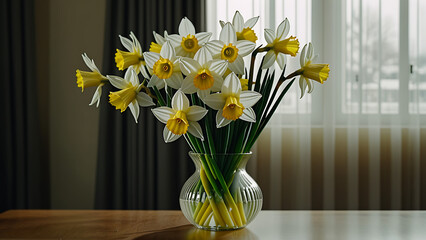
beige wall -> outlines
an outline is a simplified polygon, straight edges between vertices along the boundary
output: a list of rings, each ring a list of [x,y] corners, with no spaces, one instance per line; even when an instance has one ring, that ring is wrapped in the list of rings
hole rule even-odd
[[[36,0],[36,14],[41,21],[49,22],[47,27],[38,27],[37,32],[38,46],[47,48],[48,54],[39,55],[38,67],[43,69],[38,77],[43,76],[43,71],[47,71],[46,75],[48,84],[42,82],[42,93],[47,94],[48,97],[41,98],[41,102],[48,102],[48,108],[43,109],[48,126],[50,169],[51,207],[55,209],[84,209],[93,208],[95,183],[99,110],[89,104],[95,89],[86,89],[84,93],[77,87],[75,73],[75,69],[88,70],[81,57],[82,52],[86,52],[90,58],[94,59],[97,66],[101,69],[103,47],[105,12],[105,0],[93,0],[89,1],[81,0]],[[45,63],[40,63],[44,57]]]

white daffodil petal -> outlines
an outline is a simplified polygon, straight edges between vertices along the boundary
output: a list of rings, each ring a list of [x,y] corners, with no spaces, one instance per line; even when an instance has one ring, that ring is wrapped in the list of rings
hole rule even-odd
[[[196,122],[200,120],[207,114],[208,110],[202,107],[195,105],[191,106],[187,109],[187,117],[188,121],[192,121]]]
[[[146,107],[155,105],[150,96],[144,92],[139,92],[136,97],[137,100],[139,105],[143,107]]]
[[[182,36],[175,34],[171,34],[173,35],[168,35],[166,38],[167,41],[171,42],[174,47],[180,46],[182,41]],[[164,46],[164,43],[163,44]]]
[[[272,51],[268,51],[266,55],[264,56],[262,68],[265,69],[266,69],[272,66],[275,61],[275,55],[274,51],[270,50]]]
[[[199,63],[195,60],[191,58],[183,57],[179,60],[181,72],[185,75],[189,75],[190,73],[197,72],[201,67]]]
[[[244,20],[242,16],[239,11],[236,11],[233,18],[232,25],[233,25],[236,32],[241,32],[243,30],[244,24]]]
[[[172,99],[172,108],[175,110],[186,110],[188,107],[189,109],[189,101],[185,94],[180,90],[178,90],[175,94]]]
[[[142,64],[136,64],[138,65],[133,65],[129,66],[128,70],[129,69],[133,69],[136,73],[137,74],[139,74],[140,70],[141,70]]]
[[[153,35],[156,42],[157,43],[161,45],[163,45],[166,40],[165,39],[165,38],[160,35],[154,31],[153,30]]]
[[[134,52],[135,50],[138,54],[142,54],[142,49],[140,43],[132,31],[130,33],[131,40],[132,38],[134,49],[135,47]]]
[[[175,48],[176,54],[176,56],[190,57],[190,53],[185,51],[182,47],[183,46],[179,45]]]
[[[202,100],[206,98],[208,96],[209,96],[211,91],[209,90],[211,89],[203,90],[197,89],[196,92],[197,92],[197,96]]]
[[[220,20],[219,21],[221,28],[223,28],[226,23],[224,21]]]
[[[224,80],[223,79],[221,76],[222,75],[217,74],[212,72],[212,75],[214,79],[213,87],[212,85],[211,91],[216,92],[220,91]]]
[[[244,74],[244,62],[243,58],[239,55],[238,55],[234,62],[228,64],[228,68],[232,71],[237,74]]]
[[[242,105],[246,108],[247,108],[251,107],[257,103],[262,96],[260,93],[253,91],[242,91],[240,95],[240,101]]]
[[[308,92],[308,93],[312,93],[314,89],[314,82],[309,79],[307,80]]]
[[[286,18],[285,20],[281,22],[279,26],[277,28],[276,39],[280,40],[285,38],[289,32],[290,30],[290,25],[288,19]]]
[[[102,86],[105,84],[100,84],[97,88],[95,92],[89,105],[91,106],[92,105],[95,103],[96,103],[96,107],[99,107],[100,100],[102,93]]]
[[[267,42],[269,44],[273,42],[275,37],[275,33],[274,30],[270,29],[264,29],[264,33],[265,39]]]
[[[165,59],[169,59],[169,60],[173,59],[176,55],[175,56],[175,51],[173,47],[170,42],[167,41],[162,47],[160,52],[160,56]]]
[[[194,122],[190,121],[189,122],[188,132],[194,136],[201,139],[203,142],[204,140],[202,129],[199,123],[198,122]]]
[[[241,40],[236,42],[236,46],[238,50],[238,55],[242,57],[246,56],[251,53],[254,49],[256,45],[256,44],[250,41],[246,40]]]
[[[91,70],[99,73],[100,73],[100,72],[95,63],[93,59],[91,61],[93,70]],[[318,56],[317,54],[316,56]]]
[[[125,74],[125,79],[130,82],[133,86],[138,86],[140,84],[138,76],[133,68],[128,68],[128,69]]]
[[[239,80],[239,79],[234,72],[232,72],[226,77],[223,83],[221,91],[223,95],[227,96],[231,95],[235,95],[239,96],[241,92],[241,84]]]
[[[107,77],[111,84],[115,87],[119,89],[123,89],[127,87],[128,83],[126,80],[120,77],[111,75],[107,75],[106,77]]]
[[[253,109],[251,108],[245,108],[243,111],[243,112],[239,119],[244,120],[242,121],[252,122],[256,122],[256,115]]]
[[[302,76],[300,76],[299,82],[299,86],[301,90],[301,97],[300,97],[301,99],[304,95],[307,85],[307,80],[309,79],[307,79]]]
[[[196,75],[195,73],[191,73],[183,80],[181,88],[182,92],[186,93],[187,94],[192,94],[198,91],[194,84],[194,78]]]
[[[161,122],[165,124],[166,124],[169,119],[175,114],[175,112],[172,108],[166,107],[160,107],[152,109],[151,110],[152,112],[157,119]]]
[[[284,67],[286,63],[286,58],[285,54],[284,54],[280,52],[276,57],[276,60],[281,69],[284,69]]]
[[[212,58],[211,54],[207,48],[205,47],[203,47],[197,51],[194,57],[195,60],[202,66],[206,64],[208,62],[212,60]]]
[[[314,52],[313,44],[311,43],[309,43],[306,55],[306,59],[311,60],[313,56]]]
[[[217,112],[216,117],[216,127],[219,128],[223,127],[227,125],[233,121],[228,119],[227,119],[223,117],[223,114],[222,116],[223,110],[221,109]]]
[[[251,18],[245,22],[244,27],[245,28],[253,28],[254,26],[257,22],[259,18],[259,16]]]
[[[215,110],[218,110],[223,108],[225,103],[225,100],[222,94],[220,93],[216,93],[208,96],[203,99],[203,102],[209,106],[211,108]]]
[[[172,74],[171,77],[165,80],[168,85],[169,86],[175,89],[179,89],[182,86],[183,78],[182,74],[180,72],[176,72]]]
[[[146,67],[142,65],[140,68],[140,73],[141,71],[142,75],[145,79],[149,79],[150,78],[148,73]]]
[[[214,59],[209,64],[209,69],[210,71],[215,73],[221,76],[224,74],[228,67],[228,62],[224,60]]]
[[[133,100],[135,101],[132,101],[129,105],[129,107],[134,118],[136,123],[138,123],[138,119],[137,121],[139,115],[140,109],[139,104],[138,106],[137,101]]]
[[[85,63],[90,70],[96,72],[94,71],[99,72],[99,70],[97,70],[96,66],[94,66],[94,62],[88,57],[86,53],[82,54],[82,57]]]
[[[174,73],[178,72],[181,73],[180,62],[180,58],[182,57],[177,57],[169,60],[173,63],[173,71]]]
[[[307,44],[305,44],[303,48],[299,57],[300,57],[300,65],[301,67],[305,66],[306,62],[306,52]]]
[[[151,52],[145,52],[144,54],[143,52],[144,59],[146,63],[146,64],[149,68],[153,69],[154,64],[159,60],[160,56],[160,54],[159,53]]]
[[[152,76],[147,86],[150,87],[154,87],[154,86],[158,88],[159,89],[160,89],[164,87],[164,82],[163,80],[158,78],[156,75],[152,75]]]
[[[180,36],[186,37],[188,35],[194,35],[195,37],[195,28],[191,21],[186,17],[184,17],[181,21],[179,25],[179,27],[178,31]]]
[[[130,52],[134,51],[133,50],[133,44],[131,40],[120,35],[119,36],[120,40],[123,46]]]
[[[160,107],[152,109],[151,110],[152,112],[155,117],[161,122],[165,124],[166,124],[169,119],[175,114],[175,111],[172,109],[168,107]]]
[[[176,135],[171,132],[170,131],[167,127],[168,126],[165,126],[163,132],[163,137],[165,142],[168,143],[175,141],[179,138],[180,138],[181,135]]]
[[[200,45],[207,43],[205,42],[209,42],[208,41],[212,35],[212,33],[208,32],[202,32],[195,34],[195,38],[197,39],[199,44],[202,44]]]
[[[226,23],[224,27],[222,29],[220,33],[220,35],[219,39],[227,45],[230,43],[235,43],[236,41],[236,33],[234,29],[230,23]]]
[[[210,52],[212,56],[214,56],[221,53],[222,48],[224,47],[225,43],[219,40],[213,40],[209,42],[205,44],[205,46],[209,52]]]

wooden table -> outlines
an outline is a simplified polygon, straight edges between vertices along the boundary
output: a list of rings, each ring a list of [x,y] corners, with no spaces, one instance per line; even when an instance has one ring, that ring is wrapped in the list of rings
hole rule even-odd
[[[426,239],[426,211],[261,211],[255,220],[245,229],[233,231],[212,232],[196,229],[186,220],[180,211],[127,211],[65,210],[12,210],[0,214],[0,239],[195,239],[247,239],[251,240],[286,239],[320,239],[329,240],[360,239],[364,240],[371,239],[377,240],[384,239],[402,239],[406,240],[419,239]]]

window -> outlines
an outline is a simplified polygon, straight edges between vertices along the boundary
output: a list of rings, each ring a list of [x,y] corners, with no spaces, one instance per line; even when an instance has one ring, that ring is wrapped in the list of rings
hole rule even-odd
[[[421,23],[426,21],[425,17],[418,13],[426,10],[426,1],[388,0],[346,0],[344,4],[345,21],[343,46],[345,50],[344,63],[345,80],[342,89],[342,113],[379,114],[389,115],[404,114],[426,113],[425,91],[426,49],[418,43],[426,41],[424,30],[420,32]]]
[[[250,0],[242,2],[237,0],[208,1],[208,29],[217,37],[220,31],[219,20],[231,21],[236,9],[241,12],[245,20],[253,16],[261,17],[255,29],[259,39],[257,44],[264,44],[263,29],[267,27],[275,30],[276,26],[287,17],[291,26],[290,34],[298,37],[302,47],[306,42],[313,41],[316,50],[320,55],[320,61],[331,63],[330,81],[325,84],[334,85],[332,94],[328,85],[327,92],[320,89],[317,84],[313,95],[308,95],[300,100],[300,89],[294,85],[285,98],[277,113],[286,116],[286,120],[291,119],[296,114],[308,114],[313,124],[323,124],[324,114],[334,114],[337,123],[346,124],[356,113],[358,121],[367,123],[369,118],[380,116],[380,121],[385,123],[394,121],[396,115],[402,123],[408,123],[411,117],[418,117],[420,113],[423,121],[426,113],[426,43],[426,13],[426,0],[333,0],[329,1],[321,0]],[[298,58],[287,57],[288,72],[299,67]],[[333,110],[325,109],[325,103],[335,104],[327,107]],[[318,100],[312,102],[311,97]]]

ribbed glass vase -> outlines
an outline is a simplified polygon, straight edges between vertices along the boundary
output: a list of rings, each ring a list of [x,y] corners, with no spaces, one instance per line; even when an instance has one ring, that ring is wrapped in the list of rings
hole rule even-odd
[[[250,177],[245,168],[248,160],[252,157],[252,153],[236,154],[203,154],[190,152],[189,155],[195,164],[196,170],[194,174],[188,179],[181,190],[180,199],[180,206],[183,213],[190,222],[197,227],[203,229],[216,231],[221,230],[230,230],[243,228],[253,220],[261,209],[263,201],[263,198],[261,190],[257,183]]]

